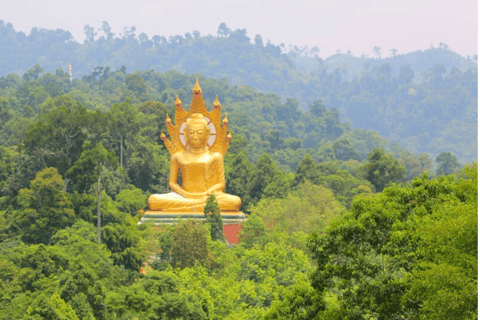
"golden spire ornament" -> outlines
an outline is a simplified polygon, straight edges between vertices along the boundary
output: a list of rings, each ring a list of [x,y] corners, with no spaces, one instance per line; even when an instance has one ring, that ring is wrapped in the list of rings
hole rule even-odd
[[[181,108],[182,102],[179,98],[178,93],[176,96],[175,106],[177,107],[180,106]]]
[[[207,117],[214,123],[217,128],[221,127],[220,126],[221,114],[221,105],[218,99],[218,96],[216,96],[216,99],[214,103],[213,104],[213,110],[209,112]]]
[[[176,107],[175,116],[175,123],[180,123],[186,120],[187,116],[188,116],[188,112],[184,110],[182,106],[182,102],[179,98],[178,93],[176,96],[175,107]]]
[[[218,98],[218,95],[216,95],[216,98],[213,104],[215,110],[216,109],[221,109],[221,105]]]

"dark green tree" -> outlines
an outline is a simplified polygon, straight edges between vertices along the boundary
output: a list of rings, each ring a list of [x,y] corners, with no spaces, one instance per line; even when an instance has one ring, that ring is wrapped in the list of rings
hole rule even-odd
[[[10,120],[12,116],[10,112],[11,107],[8,99],[4,97],[0,97],[0,129],[3,128],[4,124],[9,120]]]
[[[133,154],[135,149],[135,144],[134,139],[138,134],[145,119],[143,115],[131,101],[128,99],[121,103],[117,103],[112,105],[107,116],[109,116],[104,129],[108,132],[110,137],[109,142],[109,146],[105,145],[108,150],[114,149],[119,160],[120,166],[128,169],[128,165],[130,158]]]
[[[129,188],[123,190],[118,193],[115,198],[115,204],[118,209],[122,212],[128,213],[133,216],[138,215],[139,211],[144,209],[146,207],[147,199],[146,195],[143,193],[141,189],[136,188],[131,185],[130,184]]]
[[[323,116],[327,110],[325,106],[322,104],[322,100],[316,100],[312,102],[312,103],[309,107],[309,112],[313,115],[317,117],[323,117]]]
[[[135,74],[131,74],[127,76],[125,81],[127,89],[136,94],[136,96],[144,100],[147,89],[145,82],[145,80],[139,75]]]
[[[214,194],[210,194],[208,198],[205,205],[204,210],[204,214],[206,218],[206,223],[210,224],[211,230],[210,228],[211,238],[213,241],[218,240],[225,243],[225,237],[223,231],[223,222],[222,217],[220,213],[220,207],[219,207]]]
[[[240,152],[234,159],[232,163],[231,168],[227,174],[226,179],[226,191],[227,193],[239,196],[242,200],[242,209],[245,210],[248,206],[250,202],[250,198],[249,191],[247,184],[251,179],[253,171],[255,167],[248,159],[244,152]]]
[[[275,175],[273,179],[265,188],[262,195],[262,198],[270,197],[271,198],[283,198],[287,196],[290,191],[290,187],[291,181],[287,175],[280,172]]]
[[[21,189],[17,199],[20,209],[13,214],[12,221],[12,226],[21,236],[23,241],[30,243],[43,243],[48,244],[52,235],[64,228],[69,226],[74,222],[75,214],[70,201],[65,191],[63,191],[64,183],[56,168],[47,168],[38,172],[35,179],[31,181],[29,189]]]
[[[25,135],[23,142],[25,150],[28,154],[35,155],[36,161],[44,167],[49,166],[56,167],[60,174],[64,174],[70,168],[80,155],[83,149],[83,143],[87,137],[87,134],[90,129],[88,125],[93,118],[94,114],[87,111],[86,107],[69,97],[66,100],[62,95],[53,101],[62,103],[50,111],[39,116],[38,121],[31,125]]]
[[[184,295],[176,294],[165,294],[156,306],[153,307],[157,319],[174,320],[179,319],[179,315],[181,315],[181,318],[187,320],[207,320],[208,318],[203,307],[200,302],[198,297],[191,294]]]
[[[158,127],[158,131],[156,132],[159,138],[159,132],[164,131],[162,132],[167,132],[166,126],[164,121],[169,110],[162,102],[149,100],[144,102],[138,106],[139,111],[148,117],[156,117],[155,119],[157,123]]]
[[[298,166],[294,178],[292,182],[292,187],[295,187],[303,183],[307,180],[314,184],[319,184],[320,172],[314,162],[311,156],[307,153]]]
[[[101,143],[100,143],[92,149],[84,150],[73,166],[68,169],[66,175],[72,182],[73,190],[77,191],[81,193],[89,191],[91,189],[92,185],[96,183],[102,172],[111,171],[115,171],[118,167],[118,161],[113,151],[109,152],[105,149]]]
[[[38,64],[35,64],[34,67],[30,68],[23,76],[23,78],[25,81],[34,80],[38,79],[38,78],[43,71],[44,73],[44,69]]]
[[[405,178],[405,174],[406,172],[405,167],[401,164],[399,160],[394,158],[393,155],[387,153],[381,149],[376,148],[367,156],[368,163],[364,166],[365,174],[365,178],[372,183],[375,187],[376,191],[382,191],[385,187],[394,182]]]
[[[205,266],[209,266],[211,262],[208,245],[208,231],[202,223],[199,224],[192,220],[188,219],[181,222],[175,226],[175,230],[173,234],[173,242],[170,249],[170,253],[172,260],[174,266],[182,269],[188,267],[194,267],[196,263]]]
[[[360,160],[360,156],[354,149],[352,145],[348,140],[344,139],[339,139],[334,142],[333,147],[335,154],[336,159],[345,161],[352,160]]]
[[[105,288],[98,279],[97,275],[84,261],[75,261],[71,268],[61,276],[59,283],[60,287],[60,297],[68,303],[73,306],[77,314],[81,318],[86,318],[94,316],[96,318],[104,318],[106,306],[104,302],[105,296]]]
[[[458,162],[456,156],[451,154],[450,152],[445,152],[438,154],[435,160],[437,164],[437,168],[436,172],[437,176],[444,175],[448,175],[453,173],[460,167]]]
[[[115,264],[123,266],[127,269],[138,271],[139,268],[142,264],[143,257],[138,247],[141,240],[140,236],[136,230],[131,225],[116,223],[111,223],[102,228],[101,235],[102,243],[106,244],[108,248],[112,253],[112,257]],[[102,215],[104,212],[102,209]]]
[[[251,199],[255,202],[259,200],[262,196],[266,187],[273,181],[275,176],[280,173],[274,162],[271,157],[267,154],[263,154],[258,160],[247,186],[249,195]]]

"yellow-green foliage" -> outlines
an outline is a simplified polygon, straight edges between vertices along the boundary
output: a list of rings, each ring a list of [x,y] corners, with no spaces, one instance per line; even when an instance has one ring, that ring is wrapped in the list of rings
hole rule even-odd
[[[307,182],[297,191],[282,199],[273,199],[269,198],[263,199],[252,209],[252,213],[256,214],[262,218],[266,223],[276,227],[280,230],[288,233],[299,232],[309,233],[314,230],[318,229],[322,229],[329,224],[332,219],[343,214],[347,210],[336,200],[332,191],[322,186],[313,185]]]

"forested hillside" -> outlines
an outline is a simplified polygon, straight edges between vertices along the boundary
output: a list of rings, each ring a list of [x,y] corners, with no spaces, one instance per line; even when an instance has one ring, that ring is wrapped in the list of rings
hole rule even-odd
[[[340,70],[330,73],[322,66],[317,74],[298,71],[289,54],[283,54],[279,47],[245,39],[245,30],[232,31],[222,24],[217,38],[197,34],[169,39],[137,37],[132,28],[115,38],[103,24],[104,37],[97,38],[94,28],[86,27],[87,43],[77,44],[66,31],[34,30],[28,37],[2,22],[0,30],[1,53],[0,70],[9,70],[0,77],[0,319],[219,319],[307,319],[476,319],[478,310],[478,168],[476,160],[477,69],[447,69],[441,66],[429,67],[425,77],[418,83],[410,66],[404,66],[397,75],[389,65],[373,66],[351,80],[342,79]],[[140,224],[149,194],[168,192],[169,155],[160,138],[168,114],[173,119],[176,94],[188,109],[197,76],[209,111],[217,94],[225,114],[233,137],[225,161],[226,192],[240,197],[247,218],[239,235],[239,245],[229,244],[215,236],[215,222],[183,221],[173,225]],[[258,81],[249,85],[221,75],[227,62],[238,61],[229,71],[233,76]],[[67,71],[64,50],[76,58],[73,81]],[[169,63],[177,61],[177,69],[188,68],[189,73],[166,69]],[[254,76],[246,66],[260,56]],[[205,65],[215,51],[219,64]],[[146,62],[147,58],[166,68],[162,71]],[[81,78],[78,71],[81,64],[85,71]]]
[[[369,57],[365,56],[357,57],[349,53],[338,53],[323,60],[324,65],[331,71],[339,69],[343,77],[347,79],[352,80],[355,76],[360,77],[365,68],[378,67],[386,63],[390,64],[394,73],[398,74],[404,65],[410,65],[415,74],[415,81],[421,81],[430,67],[441,64],[445,66],[446,72],[450,72],[454,68],[463,72],[471,68],[477,68],[477,56],[465,58],[449,49],[447,45],[440,43],[438,47],[431,47],[430,49],[402,54],[397,54],[395,49],[390,49],[388,54],[382,54],[381,48],[375,47]],[[293,57],[297,68],[310,72],[315,70],[318,66],[318,59],[311,57],[311,53],[307,56],[302,56],[300,52],[291,51],[289,55]]]
[[[386,151],[387,142],[374,132],[351,128],[349,124],[341,122],[335,109],[329,110],[318,101],[310,105],[307,112],[301,111],[292,98],[283,104],[279,96],[257,92],[249,87],[230,86],[224,81],[199,78],[208,106],[218,92],[234,136],[225,160],[227,192],[241,197],[243,210],[249,215],[240,234],[239,244],[233,247],[211,237],[211,224],[185,221],[172,226],[153,227],[145,224],[138,226],[149,194],[166,192],[168,154],[159,138],[167,113],[172,117],[175,93],[188,105],[194,77],[175,72],[159,73],[151,71],[128,74],[97,69],[98,74],[70,82],[68,74],[59,69],[55,74],[45,73],[38,64],[19,77],[13,74],[3,78],[0,101],[2,123],[0,157],[0,317],[32,319],[313,319],[355,319],[366,314],[379,319],[395,317],[473,319],[477,308],[477,227],[476,220],[478,172],[476,162],[460,170],[454,154],[442,153],[435,158],[436,171],[428,154],[412,155],[396,144]],[[101,211],[100,246],[96,232],[98,203]]]
[[[1,276],[0,313],[2,318],[101,319],[179,319],[293,319],[310,319],[315,315],[328,319],[355,318],[362,314],[377,314],[379,319],[397,315],[435,315],[439,319],[454,313],[470,319],[476,308],[476,239],[476,223],[477,175],[476,164],[466,167],[461,176],[442,177],[431,180],[424,171],[433,171],[432,159],[426,154],[414,155],[393,144],[390,154],[384,150],[388,143],[375,132],[351,128],[350,124],[340,122],[336,109],[328,109],[316,100],[305,113],[292,98],[283,104],[279,96],[257,92],[249,87],[230,86],[224,81],[200,78],[207,104],[211,104],[217,92],[229,117],[234,137],[225,160],[227,192],[241,197],[243,210],[250,215],[240,235],[240,244],[232,248],[210,237],[209,225],[190,221],[154,229],[148,225],[137,226],[149,194],[166,192],[168,173],[168,155],[159,138],[167,113],[173,118],[174,94],[178,94],[187,106],[194,77],[174,72],[162,74],[152,71],[129,74],[98,69],[96,74],[70,82],[68,74],[59,69],[55,74],[45,73],[37,64],[21,77],[10,75],[1,79],[0,214],[0,270]],[[436,175],[459,173],[458,162],[453,154],[441,153],[436,158]],[[102,215],[99,246],[96,236],[98,201]],[[438,297],[447,280],[452,292],[443,298]],[[394,292],[387,303],[378,291]],[[448,258],[456,251],[464,263]],[[353,240],[359,250],[347,251]],[[406,186],[387,186],[411,180]],[[435,277],[440,272],[447,272],[446,278]],[[342,279],[338,285],[328,277]],[[451,240],[450,234],[465,235]],[[352,277],[350,268],[359,273]]]
[[[14,30],[13,26],[2,21],[0,25],[0,44],[4,50],[0,54],[0,75],[4,76],[13,72],[21,76],[36,63],[50,73],[59,68],[66,71],[68,64],[72,63],[74,79],[94,76],[118,70],[134,71],[141,70],[153,70],[159,72],[173,70],[189,74],[197,74],[217,79],[227,79],[228,83],[242,87],[246,85],[266,93],[271,92],[277,94],[283,102],[289,97],[296,99],[300,108],[306,111],[314,101],[321,100],[327,109],[337,109],[341,120],[349,120],[353,127],[377,131],[384,138],[400,144],[410,152],[416,154],[426,152],[433,156],[442,152],[454,152],[464,164],[477,159],[477,106],[478,102],[477,81],[478,67],[475,61],[465,59],[452,52],[443,44],[438,48],[381,59],[381,52],[377,49],[375,59],[356,58],[346,54],[335,55],[323,61],[315,56],[315,50],[292,48],[265,43],[259,34],[253,39],[247,37],[245,29],[231,30],[224,24],[220,25],[217,36],[203,36],[197,31],[168,38],[157,35],[150,38],[144,33],[137,35],[134,27],[126,28],[121,36],[113,34],[106,21],[99,30],[89,26],[85,27],[85,40],[83,44],[75,42],[68,31],[60,30],[33,29],[29,35]]]
[[[160,73],[149,71],[126,74],[123,70],[111,71],[107,68],[98,68],[90,75],[82,79],[70,81],[67,73],[58,69],[55,74],[45,73],[40,66],[36,65],[25,73],[21,78],[13,74],[0,78],[0,92],[2,104],[2,126],[0,130],[1,144],[11,146],[18,145],[39,117],[53,117],[53,106],[69,105],[74,100],[88,109],[110,113],[119,108],[130,108],[130,118],[118,120],[121,124],[135,119],[135,123],[109,132],[108,126],[103,126],[105,135],[110,135],[108,145],[120,158],[120,140],[122,138],[124,163],[128,164],[130,157],[137,153],[138,143],[133,141],[139,130],[146,130],[151,143],[158,140],[167,112],[173,118],[174,97],[177,93],[187,106],[195,77],[175,72]],[[409,153],[397,144],[388,142],[375,132],[352,128],[351,124],[340,121],[338,112],[335,108],[327,109],[320,100],[314,101],[307,111],[302,111],[296,100],[289,98],[283,103],[278,95],[258,92],[247,86],[231,86],[224,80],[207,79],[199,77],[208,106],[213,103],[215,95],[219,96],[224,112],[228,112],[234,136],[231,156],[243,150],[253,163],[264,153],[270,154],[283,170],[292,172],[307,153],[315,162],[340,160],[345,161],[364,161],[374,148],[389,149],[407,168],[407,179],[426,170],[434,172],[432,162],[439,155],[417,154]],[[148,121],[140,117],[147,116]],[[92,125],[85,123],[86,128]],[[156,129],[148,129],[151,125]]]

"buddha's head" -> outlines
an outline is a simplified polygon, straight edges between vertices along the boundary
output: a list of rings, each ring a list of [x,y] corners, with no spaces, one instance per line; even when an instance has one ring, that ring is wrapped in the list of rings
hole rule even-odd
[[[201,148],[205,147],[210,134],[210,130],[208,127],[207,123],[202,114],[198,113],[193,113],[186,121],[186,126],[184,132],[184,134],[186,145],[195,149]]]

